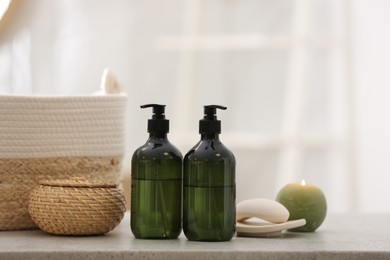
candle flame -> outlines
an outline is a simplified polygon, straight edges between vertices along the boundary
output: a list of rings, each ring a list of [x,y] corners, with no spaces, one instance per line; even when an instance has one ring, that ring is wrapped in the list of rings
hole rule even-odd
[[[304,179],[302,179],[301,184],[303,186],[307,185],[306,184]]]

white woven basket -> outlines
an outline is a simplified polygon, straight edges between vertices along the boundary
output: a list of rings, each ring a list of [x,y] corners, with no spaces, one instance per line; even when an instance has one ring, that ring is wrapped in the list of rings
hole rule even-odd
[[[125,129],[127,98],[125,93],[88,96],[70,96],[54,97],[32,96],[0,96],[0,230],[28,229],[36,227],[28,213],[28,201],[29,193],[39,181],[75,177],[82,177],[88,179],[107,179],[111,181],[118,181],[120,172],[121,161],[125,151]]]

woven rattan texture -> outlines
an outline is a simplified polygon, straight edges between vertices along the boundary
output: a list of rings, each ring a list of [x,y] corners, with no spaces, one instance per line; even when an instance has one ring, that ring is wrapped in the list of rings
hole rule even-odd
[[[92,157],[107,156],[114,156],[125,153],[125,132],[127,95],[112,95],[75,97],[69,96],[56,97],[16,96],[6,96],[0,95],[0,158],[44,158],[84,156]]]
[[[44,185],[50,186],[71,187],[81,187],[94,188],[92,187],[101,188],[114,188],[118,186],[118,184],[117,183],[106,180],[90,180],[92,179],[87,180],[83,178],[77,177],[72,177],[74,178],[66,179],[46,180],[40,182],[39,184]]]
[[[31,193],[29,205],[29,212],[33,220],[38,226],[42,230],[49,233],[61,235],[94,235],[107,233],[120,223],[126,210],[125,205],[125,200],[123,192],[117,188],[93,188],[65,187],[38,185]]]
[[[37,228],[28,213],[28,203],[31,190],[41,181],[55,179],[67,179],[73,177],[79,177],[94,180],[104,180],[118,182],[119,178],[122,156],[115,157],[75,157],[24,159],[0,159],[0,230],[7,230],[30,229]]]

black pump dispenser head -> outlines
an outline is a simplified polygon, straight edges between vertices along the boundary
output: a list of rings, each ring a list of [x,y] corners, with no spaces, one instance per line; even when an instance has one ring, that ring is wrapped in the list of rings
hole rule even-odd
[[[153,108],[153,112],[152,119],[148,119],[148,132],[151,133],[168,133],[169,131],[169,120],[165,119],[165,105],[155,104],[146,104],[139,107],[143,108],[147,108],[151,107]]]
[[[208,106],[204,106],[204,118],[199,121],[199,133],[202,134],[220,134],[221,132],[221,121],[217,119],[216,112],[217,114],[217,109],[227,110],[227,107],[216,105],[206,105]]]

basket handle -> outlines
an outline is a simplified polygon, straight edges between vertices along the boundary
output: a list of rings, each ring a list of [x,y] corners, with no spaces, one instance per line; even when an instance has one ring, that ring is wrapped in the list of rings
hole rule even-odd
[[[100,87],[102,94],[119,94],[123,93],[123,88],[122,86],[119,82],[114,74],[109,68],[105,68],[103,72],[101,80]]]

